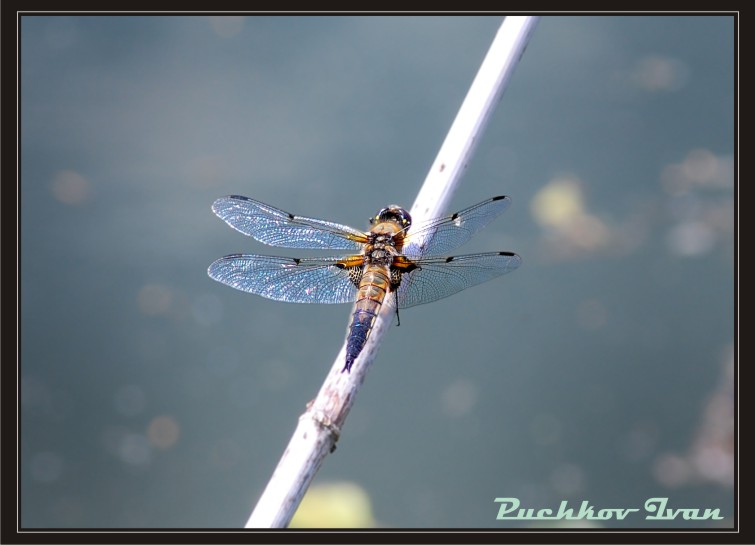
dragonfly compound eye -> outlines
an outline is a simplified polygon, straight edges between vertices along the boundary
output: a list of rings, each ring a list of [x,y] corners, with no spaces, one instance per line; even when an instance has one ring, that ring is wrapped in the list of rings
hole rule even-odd
[[[385,221],[391,221],[396,223],[403,228],[408,228],[411,224],[411,217],[408,211],[397,205],[392,205],[382,209],[374,219],[373,223],[377,223]]]

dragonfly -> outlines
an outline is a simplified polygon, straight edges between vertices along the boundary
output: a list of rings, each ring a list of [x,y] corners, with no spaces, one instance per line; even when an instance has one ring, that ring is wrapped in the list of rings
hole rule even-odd
[[[349,372],[366,343],[381,307],[388,297],[392,297],[398,320],[398,310],[438,300],[517,269],[522,259],[515,253],[503,251],[470,254],[446,257],[445,253],[459,246],[510,206],[509,196],[496,196],[452,214],[412,224],[410,213],[396,204],[385,207],[369,220],[370,228],[364,231],[329,221],[296,215],[248,197],[233,195],[217,199],[212,206],[214,213],[232,228],[269,246],[302,249],[340,250],[349,252],[339,256],[302,258],[249,254],[231,254],[214,261],[207,270],[210,278],[239,290],[282,302],[332,304],[353,303],[354,307],[347,335],[345,363],[342,372]]]

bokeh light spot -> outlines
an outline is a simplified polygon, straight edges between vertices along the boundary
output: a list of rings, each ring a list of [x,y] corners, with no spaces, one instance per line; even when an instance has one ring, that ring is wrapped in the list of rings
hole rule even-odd
[[[680,456],[672,454],[666,454],[659,457],[655,462],[653,466],[653,474],[656,480],[666,487],[672,488],[676,488],[686,483],[690,479],[691,473],[691,469],[688,461],[684,458]]]
[[[154,315],[165,314],[170,310],[173,300],[173,293],[168,287],[154,284],[148,284],[141,288],[138,295],[138,305],[141,312],[148,315]]]
[[[54,177],[51,184],[51,190],[55,199],[64,204],[69,205],[79,205],[87,201],[91,195],[91,185],[88,180],[78,173],[70,170],[64,170],[58,172]]]
[[[581,188],[576,180],[568,178],[559,178],[551,181],[536,194],[531,203],[531,210],[535,219],[541,226],[552,227],[559,227],[570,223],[584,214],[584,206]]]
[[[662,186],[666,192],[672,195],[678,195],[699,188],[711,189],[716,188],[732,188],[734,181],[734,168],[732,156],[717,155],[707,149],[697,148],[691,150],[681,162],[668,164],[664,167],[660,177]]]
[[[611,233],[607,225],[597,217],[587,212],[581,182],[575,177],[560,177],[552,180],[537,192],[531,202],[530,208],[534,219],[546,232],[546,239],[551,245],[550,253],[554,255],[571,256],[575,255],[575,250],[593,251],[606,247],[611,237]]]
[[[151,444],[160,449],[167,449],[173,446],[178,440],[180,433],[180,427],[174,418],[170,416],[159,416],[152,420],[148,427],[147,436]]]
[[[290,525],[291,527],[306,528],[367,528],[376,526],[369,496],[363,488],[351,482],[336,483],[315,485],[310,488],[303,499]]]
[[[668,91],[675,91],[681,89],[686,83],[689,71],[686,65],[682,62],[672,58],[660,56],[650,56],[639,60],[633,69],[631,78],[634,85],[640,89],[651,92]]]
[[[667,237],[667,243],[672,252],[677,255],[686,257],[699,256],[709,252],[713,247],[716,241],[716,237],[712,229],[705,223],[701,221],[691,221],[682,223],[673,228],[669,233]]]
[[[130,465],[137,466],[143,466],[150,462],[152,453],[150,445],[147,439],[143,434],[135,433],[125,433],[120,438],[117,448],[118,457],[124,462]]]

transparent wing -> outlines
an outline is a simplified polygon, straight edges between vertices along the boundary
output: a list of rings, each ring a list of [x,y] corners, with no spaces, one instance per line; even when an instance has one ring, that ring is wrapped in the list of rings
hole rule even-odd
[[[459,246],[469,240],[471,236],[490,222],[510,206],[511,200],[508,196],[497,196],[450,215],[429,220],[412,226],[405,242],[403,253],[410,258],[416,258],[422,256],[439,255]]]
[[[279,301],[299,303],[324,303],[331,304],[352,302],[356,299],[357,289],[350,279],[350,271],[353,267],[343,266],[347,259],[352,266],[355,262],[355,256],[301,259],[272,256],[233,254],[217,260],[211,264],[208,270],[209,276],[215,280],[237,289]]]
[[[398,308],[405,308],[434,301],[449,296],[467,288],[487,281],[517,269],[521,263],[521,259],[518,255],[508,252],[492,252],[448,257],[426,258],[413,261],[419,268],[402,275],[401,283],[397,293]]]
[[[354,250],[360,250],[366,239],[366,233],[347,226],[322,220],[294,215],[261,202],[246,197],[233,195],[217,199],[212,206],[214,213],[233,228],[270,246],[294,248]]]

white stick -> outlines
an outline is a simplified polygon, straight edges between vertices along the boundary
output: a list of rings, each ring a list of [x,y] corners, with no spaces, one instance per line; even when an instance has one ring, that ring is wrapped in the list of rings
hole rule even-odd
[[[382,336],[392,321],[394,310],[390,296],[383,305],[365,347],[355,362],[351,373],[342,373],[346,350],[344,345],[320,390],[316,399],[309,403],[280,461],[246,525],[247,528],[281,528],[287,526],[326,455],[333,451],[342,426],[377,352]],[[505,18],[481,66],[415,201],[411,213],[414,224],[439,215],[444,211],[517,64],[536,25],[538,17],[517,16]]]

